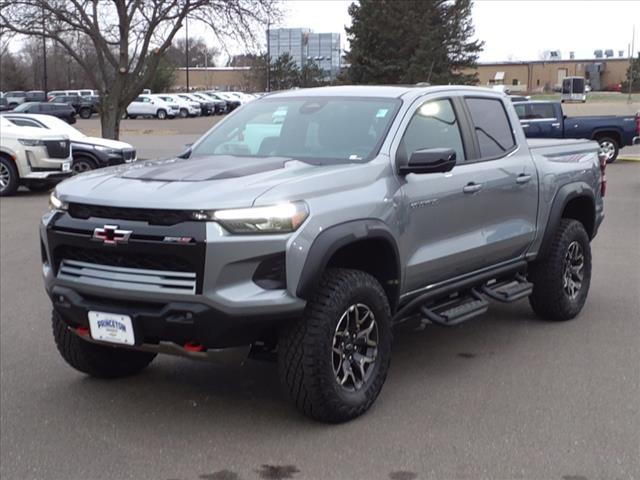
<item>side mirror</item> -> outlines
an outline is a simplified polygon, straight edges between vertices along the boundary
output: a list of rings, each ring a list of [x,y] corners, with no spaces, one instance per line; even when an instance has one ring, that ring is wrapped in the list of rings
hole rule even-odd
[[[187,148],[184,152],[176,157],[186,159],[190,158],[192,152],[192,148],[191,145],[193,144],[189,144],[184,146],[187,147]]]
[[[430,173],[444,173],[452,170],[456,163],[456,154],[454,150],[449,148],[431,148],[413,151],[411,155],[408,164],[399,167],[399,173],[405,175],[411,173],[421,174]]]

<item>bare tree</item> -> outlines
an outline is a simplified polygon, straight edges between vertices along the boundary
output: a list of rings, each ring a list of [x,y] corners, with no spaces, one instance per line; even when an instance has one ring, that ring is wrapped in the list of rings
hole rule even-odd
[[[186,20],[204,23],[211,28],[215,37],[222,41],[229,38],[247,43],[255,42],[253,34],[257,26],[278,15],[277,0],[114,0],[109,2],[97,0],[0,0],[0,31],[27,36],[44,36],[63,48],[83,69],[94,87],[101,91],[101,114],[102,136],[118,139],[120,120],[128,105],[153,78],[163,55]],[[78,43],[92,45],[92,56],[76,48]]]

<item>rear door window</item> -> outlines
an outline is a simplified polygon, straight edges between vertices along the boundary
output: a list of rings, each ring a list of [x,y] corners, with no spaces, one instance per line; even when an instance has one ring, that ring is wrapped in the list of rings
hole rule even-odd
[[[489,159],[502,156],[512,151],[515,147],[515,140],[513,136],[512,129],[505,109],[503,103],[500,99],[486,98],[466,97],[465,101],[470,113],[476,137],[479,145],[481,159]]]

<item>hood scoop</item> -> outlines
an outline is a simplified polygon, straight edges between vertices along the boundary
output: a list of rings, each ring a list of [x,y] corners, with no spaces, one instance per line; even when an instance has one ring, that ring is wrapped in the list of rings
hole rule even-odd
[[[143,162],[133,165],[119,176],[122,178],[155,181],[172,182],[192,182],[225,179],[242,177],[284,168],[285,163],[290,159],[278,157],[260,158],[225,156],[206,156],[184,159],[178,158],[174,159]]]

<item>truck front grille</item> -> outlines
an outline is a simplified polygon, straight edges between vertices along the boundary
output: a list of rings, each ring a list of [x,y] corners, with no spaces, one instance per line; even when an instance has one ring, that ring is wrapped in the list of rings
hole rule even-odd
[[[180,257],[168,255],[157,255],[128,252],[120,252],[113,249],[96,249],[83,247],[62,245],[56,248],[54,253],[54,257],[59,264],[64,260],[74,260],[88,263],[101,265],[136,269],[153,270],[163,270],[175,272],[187,272],[196,271],[196,267],[192,265],[185,259]]]
[[[125,149],[124,151],[123,149],[123,157],[125,161],[134,159],[136,154],[135,150],[129,150]]]
[[[70,142],[67,140],[45,140],[44,143],[47,149],[49,159],[50,158],[54,158],[61,159],[68,158],[70,154]]]
[[[197,281],[195,272],[170,271],[150,269],[130,268],[63,259],[60,264],[57,278],[70,281],[79,281],[85,284],[91,284],[113,288],[144,290],[154,292],[195,294]]]
[[[189,211],[175,210],[151,209],[127,208],[84,204],[78,203],[69,203],[68,212],[71,217],[83,219],[88,219],[91,217],[97,218],[138,221],[143,221],[153,225],[161,225],[168,226],[193,220]]]

